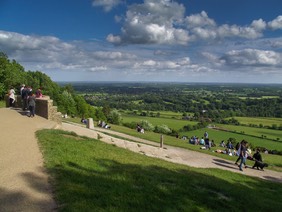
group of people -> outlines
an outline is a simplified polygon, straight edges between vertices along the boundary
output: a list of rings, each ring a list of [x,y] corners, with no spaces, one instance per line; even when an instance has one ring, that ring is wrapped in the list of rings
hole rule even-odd
[[[251,160],[255,162],[253,166],[252,165],[253,170],[255,168],[263,170],[265,168],[263,167],[268,167],[268,163],[263,163],[261,154],[260,153],[259,149],[256,150],[255,154],[251,155],[251,151],[248,147],[248,142],[244,140],[241,140],[243,141],[237,143],[235,147],[230,140],[226,145],[224,140],[222,140],[219,145],[221,147],[226,148],[223,150],[219,149],[214,152],[216,152],[230,155],[231,156],[238,156],[237,160],[236,160],[235,164],[238,165],[240,171],[243,171],[243,165],[244,165],[246,169],[246,161],[247,159]],[[197,138],[199,137],[193,136],[189,139],[189,143],[191,144],[198,145],[202,145],[201,149],[210,149],[215,146],[214,140],[210,140],[206,131],[201,139]]]
[[[144,133],[145,133],[145,131],[143,127],[138,124],[137,124],[136,128],[137,132]]]
[[[260,153],[259,149],[256,149],[256,151],[254,155],[252,156],[248,153],[247,148],[248,141],[243,140],[239,143],[237,153],[238,151],[238,157],[235,163],[239,168],[240,171],[243,171],[243,165],[247,168],[246,164],[246,160],[249,159],[255,161],[254,166],[253,164],[252,169],[257,168],[259,171],[259,169],[264,170],[264,167],[268,167],[268,165],[267,163],[263,163],[261,154]],[[238,163],[240,160],[240,164],[238,166]]]
[[[22,101],[22,108],[24,111],[29,110],[29,117],[33,117],[35,116],[35,112],[36,98],[40,98],[43,97],[42,92],[40,88],[37,89],[36,92],[33,92],[33,90],[31,86],[27,86],[24,84],[22,84],[20,90],[20,94]],[[14,108],[16,100],[15,93],[15,89],[12,87],[11,87],[8,94],[9,96],[9,106]]]
[[[105,122],[106,121],[100,121],[99,119],[98,124],[98,126],[106,129],[110,129],[112,127]]]
[[[205,132],[203,138],[202,136],[200,140],[200,138],[196,136],[192,136],[189,140],[189,143],[195,145],[202,145],[201,149],[209,149],[210,151],[211,147],[215,147],[216,145],[214,141],[215,140],[210,140],[208,136],[208,132]],[[183,136],[182,139],[185,140],[187,139],[187,136]]]

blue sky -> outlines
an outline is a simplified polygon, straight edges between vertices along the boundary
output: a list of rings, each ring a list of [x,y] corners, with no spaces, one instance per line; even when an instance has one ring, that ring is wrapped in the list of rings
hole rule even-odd
[[[56,81],[164,81],[187,82],[223,82],[258,83],[282,83],[282,0],[147,0],[0,0],[0,50],[7,54],[10,59],[14,59],[28,70],[44,72]]]

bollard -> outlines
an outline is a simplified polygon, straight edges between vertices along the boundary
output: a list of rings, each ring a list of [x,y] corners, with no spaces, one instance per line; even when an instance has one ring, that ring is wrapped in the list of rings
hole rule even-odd
[[[87,128],[91,129],[95,129],[94,128],[93,118],[88,118],[87,121]]]
[[[160,148],[163,148],[163,135],[161,135],[160,140]]]

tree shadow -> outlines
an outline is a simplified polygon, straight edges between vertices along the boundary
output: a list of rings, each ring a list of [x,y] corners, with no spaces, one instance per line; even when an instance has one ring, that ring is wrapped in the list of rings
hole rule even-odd
[[[60,202],[63,210],[68,211],[80,204],[87,202],[88,203],[81,206],[84,211],[168,211],[198,211],[200,210],[221,211],[232,210],[247,211],[268,209],[278,208],[282,206],[278,200],[282,198],[282,189],[281,185],[270,182],[265,182],[258,179],[251,179],[246,187],[246,183],[239,180],[229,182],[219,177],[204,174],[196,171],[183,169],[170,169],[156,165],[145,166],[133,164],[125,164],[112,160],[103,159],[103,160],[94,159],[93,162],[99,168],[94,168],[83,166],[70,160],[65,166],[59,165],[49,171],[56,174],[56,180],[60,183],[68,186],[61,188],[60,195],[66,202]],[[246,204],[246,200],[242,193],[256,193],[260,194],[248,197],[248,205],[253,205],[251,210]],[[264,202],[257,202],[258,199],[265,199]],[[239,174],[232,173],[240,179]]]
[[[0,211],[29,211],[39,211],[37,212],[56,211],[57,207],[54,200],[49,196],[51,192],[50,187],[46,186],[46,179],[38,174],[26,172],[21,175],[26,183],[29,185],[28,190],[22,190],[23,187],[16,187],[9,189],[5,187],[0,187]]]

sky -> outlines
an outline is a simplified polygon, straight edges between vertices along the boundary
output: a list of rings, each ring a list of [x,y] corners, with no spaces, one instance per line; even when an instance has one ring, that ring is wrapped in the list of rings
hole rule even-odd
[[[282,0],[277,0],[0,0],[0,51],[5,53],[10,59],[14,59],[27,70],[45,72],[53,81],[128,81],[139,82],[143,81],[166,82],[209,82],[232,83],[282,83]]]

